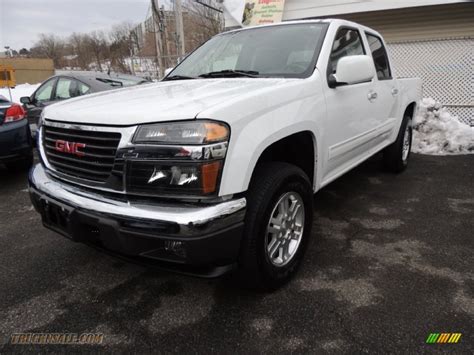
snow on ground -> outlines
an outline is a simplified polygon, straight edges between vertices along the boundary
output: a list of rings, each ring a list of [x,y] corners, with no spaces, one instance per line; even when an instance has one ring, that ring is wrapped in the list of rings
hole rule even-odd
[[[16,87],[11,89],[11,93],[13,101],[13,102],[20,103],[20,98],[24,96],[31,96],[32,93],[38,88],[40,84],[21,84],[16,86]],[[3,96],[9,100],[10,100],[10,96],[8,88],[4,87],[0,87],[0,95]]]
[[[418,113],[413,122],[413,138],[412,151],[416,153],[435,155],[464,154],[474,154],[474,128],[458,120],[457,117],[451,114],[438,102],[431,98],[425,98],[419,102],[419,108]]]

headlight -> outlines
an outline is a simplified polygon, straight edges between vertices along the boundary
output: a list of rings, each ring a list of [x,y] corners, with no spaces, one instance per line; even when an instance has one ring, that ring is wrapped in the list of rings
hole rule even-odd
[[[193,163],[175,162],[161,162],[139,161],[133,161],[128,165],[127,182],[127,191],[143,194],[168,195],[207,196],[214,195],[217,191],[222,165],[222,161],[216,161],[205,163],[197,162]]]
[[[145,125],[139,127],[133,139],[133,143],[156,144],[206,144],[226,141],[229,137],[229,127],[222,122],[199,120],[194,121],[165,123]]]
[[[193,120],[143,125],[138,128],[132,140],[136,147],[128,148],[126,154],[131,158],[126,158],[127,163],[126,182],[128,192],[132,193],[170,197],[175,196],[185,196],[189,198],[215,197],[218,192],[230,134],[230,128],[224,123],[208,120]]]

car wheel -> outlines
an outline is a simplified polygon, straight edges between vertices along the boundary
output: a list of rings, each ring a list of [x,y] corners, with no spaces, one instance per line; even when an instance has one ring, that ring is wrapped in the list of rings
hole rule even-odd
[[[399,132],[396,141],[383,150],[383,161],[385,169],[391,172],[399,173],[405,170],[408,165],[408,160],[411,152],[412,140],[412,130],[411,119],[409,116],[405,116],[403,121]]]
[[[245,222],[244,233],[239,262],[239,271],[241,280],[246,286],[263,289],[274,289],[286,283],[296,272],[302,260],[311,232],[313,208],[312,204],[313,198],[312,187],[306,174],[298,167],[285,163],[276,162],[262,165],[255,173],[255,177],[251,183],[247,197],[247,210]]]
[[[27,157],[23,158],[20,160],[9,162],[5,164],[8,170],[14,171],[17,172],[22,172],[27,171],[32,167],[34,159],[32,154]]]

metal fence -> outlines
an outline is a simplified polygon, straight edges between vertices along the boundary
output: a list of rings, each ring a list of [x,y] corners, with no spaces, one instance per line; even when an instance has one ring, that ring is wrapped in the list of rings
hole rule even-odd
[[[474,127],[474,38],[465,39],[452,39],[408,42],[394,43],[388,44],[397,77],[421,77],[423,81],[423,97],[431,97],[439,101],[462,121]]]

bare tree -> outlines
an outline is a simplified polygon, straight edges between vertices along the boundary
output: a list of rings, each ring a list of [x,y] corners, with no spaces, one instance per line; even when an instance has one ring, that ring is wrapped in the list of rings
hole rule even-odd
[[[74,33],[69,37],[68,41],[72,48],[72,54],[77,55],[77,63],[80,68],[87,71],[89,65],[92,60],[92,57],[88,47],[89,43],[88,34]]]
[[[63,55],[64,45],[64,41],[58,37],[53,34],[39,34],[39,40],[32,49],[32,53],[39,57],[44,57],[52,59],[56,68],[61,67],[61,60]]]
[[[205,41],[219,33],[223,30],[223,14],[215,8],[216,3],[208,0],[200,0],[199,2],[194,0],[187,0],[183,2],[183,9],[188,12],[189,15],[187,20],[196,28],[204,41]]]
[[[129,72],[129,68],[125,60],[127,58],[132,58],[135,52],[139,50],[139,45],[136,33],[133,30],[134,26],[130,23],[124,22],[124,23],[114,26],[109,33],[110,47],[110,59],[112,68],[116,68],[120,71],[125,72]]]
[[[88,36],[86,40],[88,50],[91,52],[96,62],[97,68],[100,72],[103,70],[102,66],[103,62],[108,56],[109,49],[105,35],[103,31],[92,31]]]

